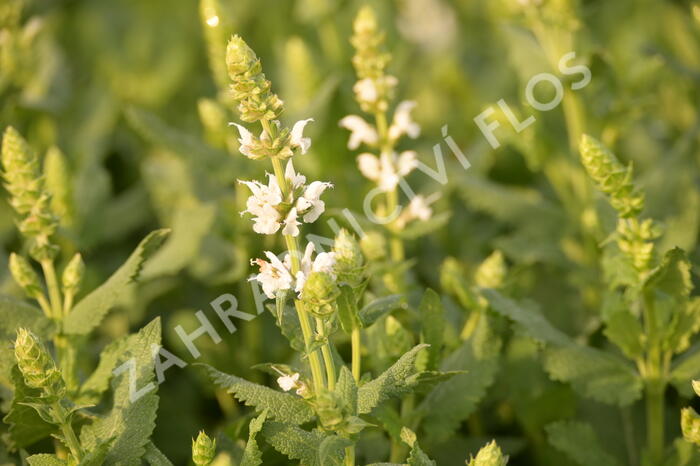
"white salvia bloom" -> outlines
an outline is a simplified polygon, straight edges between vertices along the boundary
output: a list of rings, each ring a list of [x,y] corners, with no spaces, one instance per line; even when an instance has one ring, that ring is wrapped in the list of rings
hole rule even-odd
[[[412,120],[410,114],[412,110],[416,105],[416,102],[412,101],[402,101],[397,107],[394,114],[392,123],[388,131],[388,135],[390,139],[395,141],[405,134],[414,139],[420,135],[420,126]]]
[[[303,256],[300,262],[300,269],[296,277],[297,280],[295,290],[299,294],[303,289],[307,277],[313,272],[325,272],[335,278],[335,274],[334,269],[336,261],[334,252],[324,252],[317,254],[313,261],[312,258],[315,248],[314,243],[308,243]]]
[[[289,235],[295,237],[299,235],[300,231],[298,227],[301,223],[297,221],[297,210],[294,206],[289,212],[287,216],[284,221],[285,226],[282,231],[282,235]]]
[[[257,280],[261,285],[266,296],[271,299],[274,299],[279,291],[291,289],[294,280],[287,266],[281,261],[269,250],[264,253],[270,262],[260,259],[251,260],[251,265],[258,265],[260,269],[259,273],[248,280]]]
[[[304,193],[297,201],[297,207],[299,211],[304,212],[303,219],[304,223],[312,223],[316,221],[325,210],[325,203],[320,198],[321,194],[328,188],[332,187],[332,183],[317,181],[315,181],[306,187]]]
[[[303,186],[306,182],[306,177],[296,172],[291,159],[288,160],[285,170],[285,177],[288,181],[292,190],[295,190]]]
[[[359,81],[357,81],[353,87],[353,90],[357,96],[358,100],[368,102],[375,102],[378,97],[378,92],[374,80],[370,78],[366,78]]]
[[[278,384],[285,392],[289,391],[298,387],[298,382],[300,377],[300,373],[295,373],[291,375],[284,375],[276,379]]]
[[[239,182],[245,185],[251,190],[252,194],[248,199],[246,205],[247,209],[242,214],[247,212],[253,215],[253,219],[254,223],[253,228],[256,233],[263,234],[274,234],[280,229],[280,214],[276,207],[282,202],[282,193],[275,177],[269,174],[268,186],[256,181],[245,181],[239,180]]]
[[[230,121],[229,125],[236,126],[239,132],[239,137],[238,141],[240,145],[239,150],[243,155],[250,158],[254,158],[255,156],[252,152],[252,146],[255,140],[253,134],[241,125]]]
[[[430,206],[439,199],[441,193],[435,193],[426,198],[422,195],[417,195],[412,198],[407,206],[396,221],[401,229],[409,222],[417,219],[423,221],[429,220],[432,216],[433,210]]]
[[[355,150],[363,143],[371,146],[376,144],[379,139],[377,132],[373,126],[372,126],[359,116],[355,115],[349,115],[340,120],[339,125],[340,126],[351,131],[351,132],[348,142],[348,148],[351,150]]]
[[[303,120],[301,120],[295,123],[291,131],[290,136],[291,147],[298,147],[303,155],[305,154],[311,145],[311,139],[307,137],[303,137],[303,131],[306,125],[310,122],[315,121],[311,118]]]
[[[382,153],[379,158],[371,154],[367,153],[360,154],[357,159],[359,169],[364,176],[377,183],[378,187],[385,192],[392,191],[398,185],[400,178],[410,173],[417,165],[417,155],[415,151],[404,151],[397,157],[395,153]]]
[[[404,176],[408,174],[415,169],[418,165],[417,153],[414,151],[403,151],[398,157],[397,165],[398,167],[397,171],[400,176]]]

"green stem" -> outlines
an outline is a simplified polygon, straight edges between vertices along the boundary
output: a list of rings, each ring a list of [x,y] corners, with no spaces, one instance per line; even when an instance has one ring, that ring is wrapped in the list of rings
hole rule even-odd
[[[313,332],[308,313],[303,307],[303,305],[300,301],[295,299],[295,306],[299,319],[303,337],[310,366],[315,390],[317,393],[323,388],[324,384],[320,360],[317,351],[310,351],[313,338]],[[300,269],[299,250],[297,239],[289,235],[284,235],[291,261],[291,272],[293,276],[296,276]],[[275,176],[284,196],[288,194],[286,181],[280,160],[276,158],[271,158]],[[263,125],[269,135],[271,130],[269,123],[263,120]]]
[[[657,466],[662,464],[663,458],[665,438],[664,429],[664,400],[665,384],[660,380],[652,380],[647,382],[646,389],[647,439],[647,445],[652,465]]]
[[[52,260],[43,260],[41,264],[45,277],[49,293],[50,302],[53,315],[58,320],[62,320],[63,315],[62,310],[62,303],[60,290],[54,265]]]
[[[352,360],[352,371],[353,377],[357,383],[359,382],[361,374],[361,335],[359,327],[355,327],[352,331],[351,336]]]
[[[348,466],[354,466],[355,464],[355,449],[354,445],[346,447],[345,452],[345,465]]]
[[[61,432],[62,432],[67,445],[72,455],[77,462],[82,461],[83,453],[80,443],[76,435],[68,418],[68,415],[65,410],[60,404],[57,400],[52,406],[56,417],[59,421]]]

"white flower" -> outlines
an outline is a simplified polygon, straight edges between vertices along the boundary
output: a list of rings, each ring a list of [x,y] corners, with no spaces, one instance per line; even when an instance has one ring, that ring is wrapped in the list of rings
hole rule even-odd
[[[279,291],[291,289],[294,280],[286,265],[281,261],[269,250],[264,253],[270,262],[260,259],[251,260],[251,265],[258,265],[260,268],[260,272],[249,280],[257,280],[261,285],[266,296],[271,299],[274,299]]]
[[[295,291],[300,294],[307,278],[312,272],[325,272],[335,278],[334,268],[336,261],[334,252],[324,252],[317,254],[315,258],[312,261],[312,256],[315,250],[315,247],[313,243],[308,243],[303,256],[300,262],[300,269],[296,277],[297,281],[296,282]]]
[[[253,219],[254,223],[253,228],[256,233],[263,234],[274,234],[280,229],[280,214],[276,207],[282,202],[282,193],[275,177],[269,174],[268,186],[256,181],[245,181],[239,180],[239,182],[245,185],[251,190],[252,194],[247,200],[246,209],[242,214],[247,212],[253,215]]]
[[[312,223],[316,221],[325,210],[325,203],[320,198],[321,195],[327,188],[332,187],[332,183],[317,181],[315,181],[306,187],[304,193],[297,201],[297,207],[300,212],[304,212],[303,219],[304,223]]]
[[[238,141],[240,145],[239,150],[243,155],[250,158],[254,158],[256,157],[254,153],[252,153],[252,146],[255,141],[253,134],[244,127],[236,123],[232,122],[228,124],[231,125],[236,126],[239,132],[239,137]]]
[[[306,177],[300,174],[296,173],[291,158],[287,163],[285,170],[285,178],[289,183],[292,190],[295,190],[300,187],[304,185],[306,181]]]
[[[311,118],[305,120],[301,120],[295,123],[291,131],[290,136],[291,147],[299,147],[302,154],[305,154],[309,148],[311,144],[311,138],[303,138],[303,131],[306,125],[310,122],[315,121]]]
[[[392,191],[399,184],[400,178],[410,173],[417,165],[417,154],[413,151],[404,151],[397,157],[395,153],[382,153],[379,158],[369,153],[360,154],[357,159],[359,169],[364,176],[377,183],[378,187],[385,192]]]
[[[433,210],[430,206],[440,197],[440,193],[435,193],[432,195],[427,197],[427,198],[422,195],[415,195],[410,201],[408,205],[397,220],[399,227],[402,228],[409,222],[417,219],[423,221],[429,220],[432,216]]]
[[[277,377],[277,382],[280,387],[286,392],[298,387],[299,383],[300,373],[295,373],[291,375],[284,375],[278,378]]]
[[[351,151],[357,149],[361,143],[364,143],[371,146],[377,144],[379,137],[374,127],[373,127],[363,119],[356,115],[349,115],[340,120],[338,125],[351,131],[348,143],[348,147]]]
[[[374,80],[370,78],[366,78],[359,81],[357,81],[353,87],[353,91],[354,91],[359,101],[370,102],[375,102],[378,97],[378,92]]]
[[[412,101],[402,101],[397,107],[394,113],[393,121],[388,131],[388,135],[391,140],[396,140],[405,134],[414,140],[420,133],[420,126],[412,120],[410,114],[412,110],[416,105],[416,102]]]
[[[284,221],[284,227],[282,231],[282,235],[289,235],[294,237],[298,236],[300,231],[298,227],[301,223],[297,221],[297,210],[294,206],[289,212],[287,216]]]

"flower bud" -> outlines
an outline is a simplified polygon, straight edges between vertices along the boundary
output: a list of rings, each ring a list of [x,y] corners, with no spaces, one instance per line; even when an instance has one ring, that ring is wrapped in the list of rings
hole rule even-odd
[[[215,457],[216,449],[216,441],[209,438],[204,431],[200,431],[198,437],[192,441],[192,460],[196,466],[209,466]]]
[[[3,175],[6,182],[6,188],[11,196],[10,203],[18,213],[24,215],[29,213],[40,196],[41,188],[38,159],[25,140],[13,127],[8,127],[3,136],[1,157],[4,170]]]
[[[502,287],[506,273],[506,266],[503,255],[500,251],[494,251],[491,255],[484,260],[479,266],[475,274],[475,282],[479,287],[490,288]]]
[[[35,335],[26,329],[18,328],[14,351],[19,369],[23,376],[26,384],[31,388],[42,389],[48,396],[62,397],[65,393],[65,384],[60,373],[45,347],[39,341]]]
[[[681,425],[683,436],[686,441],[699,445],[700,445],[700,417],[694,409],[690,407],[688,407],[681,410]]]
[[[363,274],[364,258],[359,244],[353,235],[351,235],[346,229],[341,229],[334,241],[333,249],[336,261],[335,269],[339,282],[345,282],[353,286],[359,285],[363,278]]]
[[[611,205],[617,210],[620,217],[625,218],[635,217],[644,209],[644,195],[635,188],[632,182],[633,169],[631,164],[627,167],[623,166],[614,155],[602,143],[588,135],[584,135],[581,140],[580,147],[581,161],[589,175],[601,190],[609,197]]]
[[[85,266],[80,253],[76,253],[65,268],[62,275],[62,285],[64,293],[69,293],[76,294],[79,290],[84,276]]]
[[[51,194],[51,210],[60,218],[63,225],[71,225],[73,221],[73,193],[71,188],[72,184],[68,163],[64,154],[56,147],[52,147],[47,151],[44,164],[45,185],[47,192]]]
[[[29,298],[37,298],[42,295],[42,289],[39,277],[31,265],[25,258],[14,253],[11,253],[9,260],[9,267],[14,280],[25,292]]]
[[[360,246],[363,253],[370,261],[378,261],[386,257],[387,245],[386,240],[383,235],[378,232],[370,232],[362,237],[360,241]]]
[[[330,316],[335,310],[334,302],[341,293],[333,276],[326,272],[312,272],[306,280],[302,292],[302,301],[310,312],[316,316],[322,318]]]
[[[508,457],[504,455],[494,440],[479,450],[476,457],[470,459],[467,465],[470,466],[506,466],[508,459]]]
[[[228,68],[229,76],[232,80],[237,80],[240,76],[252,71],[256,71],[256,67],[259,67],[259,61],[255,53],[240,36],[235,35],[228,41],[226,52],[226,63]]]

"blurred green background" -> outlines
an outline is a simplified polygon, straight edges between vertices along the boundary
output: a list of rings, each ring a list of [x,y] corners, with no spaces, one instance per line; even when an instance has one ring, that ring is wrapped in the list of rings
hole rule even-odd
[[[0,129],[10,124],[18,128],[40,152],[58,147],[69,161],[70,186],[64,186],[68,223],[59,237],[67,248],[82,251],[88,266],[88,291],[110,274],[148,231],[163,225],[174,229],[169,243],[147,267],[142,285],[108,319],[89,359],[107,342],[159,315],[164,318],[165,347],[188,361],[192,360],[172,329],[179,324],[194,330],[196,309],[216,319],[208,303],[224,292],[236,294],[243,310],[253,311],[248,258],[282,247],[251,233],[249,220],[238,216],[245,198],[235,179],[261,177],[264,168],[239,155],[234,132],[226,124],[236,118],[226,93],[225,44],[232,33],[241,34],[261,58],[267,76],[286,105],[285,122],[313,117],[306,133],[314,139],[311,151],[294,162],[309,178],[331,181],[336,187],[325,196],[329,217],[345,225],[339,209],[361,212],[363,194],[372,187],[356,170],[355,153],[346,149],[347,132],[337,126],[339,118],[360,112],[353,99],[350,37],[352,20],[362,3],[376,7],[393,59],[388,71],[399,78],[399,98],[418,101],[414,116],[423,128],[420,138],[401,149],[417,149],[423,162],[434,168],[433,146],[441,144],[450,180],[443,186],[416,170],[408,179],[415,192],[443,192],[436,209],[451,212],[449,224],[430,235],[408,243],[408,254],[418,259],[413,271],[420,284],[439,288],[439,266],[447,256],[456,257],[469,271],[495,249],[502,250],[511,266],[510,292],[539,302],[551,322],[582,341],[602,344],[599,312],[604,296],[605,273],[598,268],[600,243],[613,228],[613,214],[590,187],[573,148],[581,130],[603,139],[624,162],[633,161],[641,187],[647,192],[647,215],[661,220],[667,228],[659,249],[680,245],[698,262],[700,129],[698,83],[700,79],[700,6],[688,1],[632,0],[463,0],[400,0],[371,2],[348,0],[65,0],[0,0]],[[576,399],[569,387],[550,381],[539,368],[533,343],[514,336],[503,349],[503,363],[493,388],[455,439],[427,447],[440,464],[458,464],[486,438],[496,437],[512,455],[513,464],[569,464],[547,445],[541,427],[550,421],[577,415],[594,423],[607,448],[624,458],[640,418],[638,406],[623,411]],[[198,368],[167,370],[154,442],[177,464],[186,464],[190,440],[200,428],[225,429],[234,435],[246,420],[228,396],[215,393]],[[268,313],[240,326],[218,346],[204,339],[197,340],[206,360],[222,370],[262,381],[265,375],[250,368],[256,363],[288,360],[290,352]],[[549,112],[538,112],[525,102],[525,85],[535,73],[554,72],[560,55],[571,51],[592,70],[592,82],[581,91],[566,92],[563,104]],[[503,98],[521,119],[534,114],[537,123],[517,134],[502,116],[496,134],[503,146],[493,151],[474,123],[474,117]],[[9,204],[0,202],[0,284],[4,293],[19,293],[6,270],[7,254],[21,248]],[[473,166],[463,170],[443,140],[444,125]],[[331,228],[323,221],[313,226],[315,233],[331,236]],[[673,399],[679,407],[688,403],[680,394]]]

